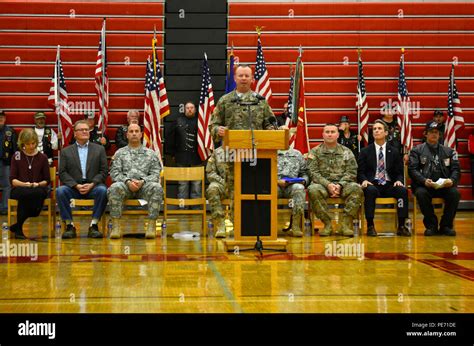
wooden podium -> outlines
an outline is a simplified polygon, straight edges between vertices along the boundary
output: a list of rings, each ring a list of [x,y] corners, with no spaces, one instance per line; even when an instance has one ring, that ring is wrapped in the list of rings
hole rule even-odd
[[[257,231],[264,248],[279,249],[286,249],[287,240],[277,238],[277,199],[277,150],[284,150],[288,148],[289,130],[254,130],[256,158],[252,149],[252,135],[250,130],[227,130],[224,139],[224,149],[234,157],[234,239],[224,239],[226,251],[233,250],[236,245],[241,249],[248,248],[253,248],[257,240]],[[255,182],[254,175],[255,171],[257,176],[257,202],[255,198]],[[257,204],[257,229],[255,229],[255,204]]]

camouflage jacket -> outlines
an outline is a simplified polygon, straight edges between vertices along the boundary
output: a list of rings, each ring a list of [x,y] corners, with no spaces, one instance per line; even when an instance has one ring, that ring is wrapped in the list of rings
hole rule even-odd
[[[225,155],[224,147],[220,147],[215,149],[212,155],[209,159],[207,163],[206,170],[207,177],[210,183],[214,182],[220,184],[224,186],[233,182],[234,166],[232,162],[227,162]]]
[[[218,126],[224,126],[231,130],[241,130],[250,129],[250,122],[248,114],[247,106],[240,105],[236,102],[237,96],[236,90],[224,95],[220,98],[212,115],[209,129],[214,140],[216,143],[222,139],[218,136]],[[271,108],[265,100],[261,100],[257,105],[250,106],[253,122],[253,128],[257,130],[268,129],[273,129],[273,127],[269,120],[273,115]],[[240,97],[240,101],[258,101],[251,90]]]
[[[307,167],[306,162],[301,152],[295,149],[290,149],[288,150],[279,150],[277,159],[278,165],[278,180],[282,179],[283,177],[294,178],[304,178],[306,187],[309,183],[309,177],[307,171]]]
[[[127,146],[118,150],[115,154],[110,171],[110,175],[114,183],[115,182],[124,182],[130,179],[144,180],[146,182],[160,182],[161,164],[156,153],[152,150],[142,146],[138,148],[131,148]]]
[[[310,177],[312,182],[321,184],[326,187],[330,183],[337,183],[344,187],[347,183],[356,182],[357,172],[357,162],[351,150],[340,144],[339,144],[333,149],[328,149],[324,143],[312,149],[308,155],[308,168]]]

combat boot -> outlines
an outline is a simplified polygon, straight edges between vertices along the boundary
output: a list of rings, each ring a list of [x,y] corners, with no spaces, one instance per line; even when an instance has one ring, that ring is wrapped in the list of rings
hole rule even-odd
[[[353,225],[353,217],[349,215],[345,214],[344,213],[343,218],[340,227],[340,233],[345,236],[353,237],[354,236]]]
[[[331,236],[333,232],[333,230],[332,223],[330,219],[326,219],[328,220],[322,220],[324,226],[323,230],[319,232],[319,236]]]
[[[151,220],[151,218],[148,222],[147,229],[146,228],[145,238],[148,239],[154,239],[156,236],[156,220]]]
[[[225,223],[223,219],[217,219],[213,222],[215,226],[216,224],[216,230],[215,237],[218,238],[225,238],[226,236],[226,228]]]
[[[120,220],[119,218],[112,218],[112,228],[110,236],[110,239],[120,239],[122,235],[121,233]]]
[[[293,222],[292,228],[288,233],[289,236],[294,237],[301,237],[303,236],[303,232],[301,230],[301,226],[300,228],[299,222]]]

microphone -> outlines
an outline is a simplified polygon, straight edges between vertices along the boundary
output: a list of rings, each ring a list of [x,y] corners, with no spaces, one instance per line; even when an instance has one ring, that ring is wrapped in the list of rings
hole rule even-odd
[[[266,98],[256,92],[254,92],[253,91],[252,96],[255,98],[260,101],[262,100],[266,100],[264,99]]]

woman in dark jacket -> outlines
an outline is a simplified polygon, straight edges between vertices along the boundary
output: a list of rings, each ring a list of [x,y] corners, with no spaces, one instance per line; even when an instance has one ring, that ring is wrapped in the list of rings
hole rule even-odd
[[[25,239],[23,232],[23,223],[30,217],[35,217],[39,215],[42,209],[44,201],[48,196],[50,180],[49,166],[47,156],[37,151],[38,137],[34,130],[30,129],[25,129],[20,132],[18,140],[18,148],[22,151],[16,151],[12,158],[11,163],[10,181],[12,188],[10,198],[18,200],[17,223],[13,224],[10,229],[15,235],[16,239]]]

